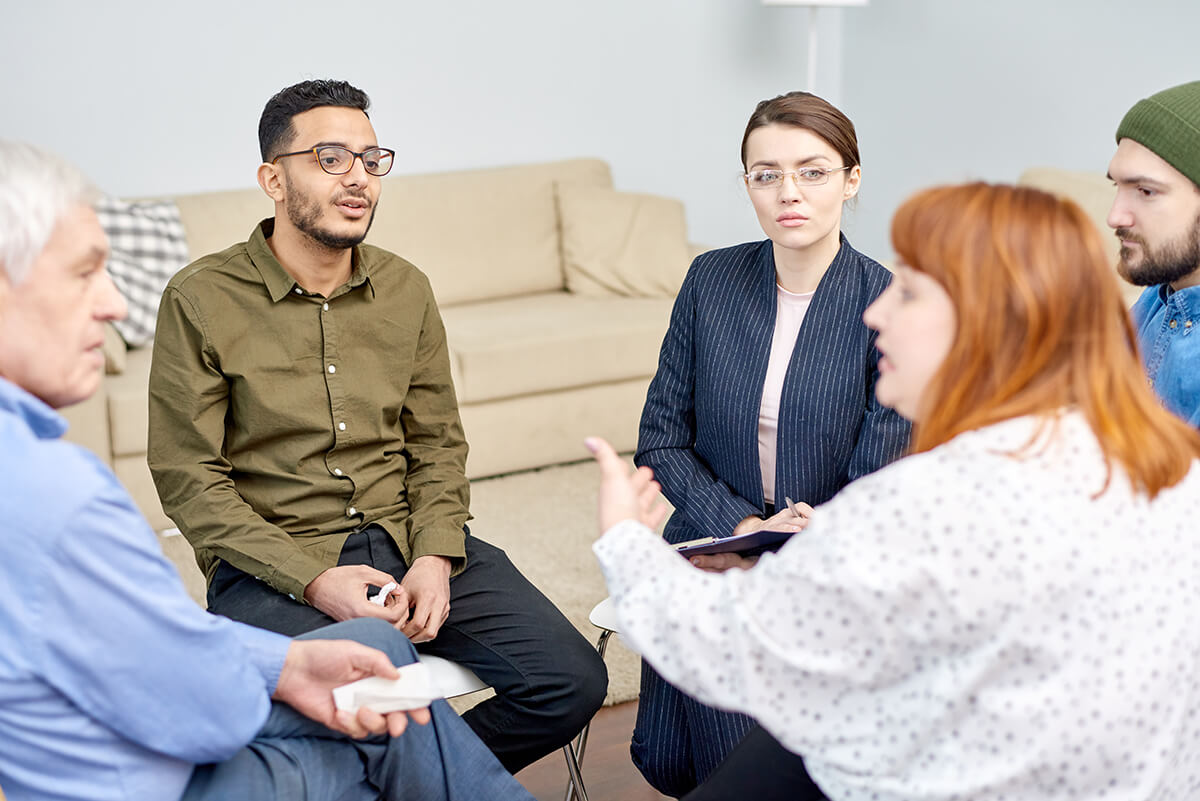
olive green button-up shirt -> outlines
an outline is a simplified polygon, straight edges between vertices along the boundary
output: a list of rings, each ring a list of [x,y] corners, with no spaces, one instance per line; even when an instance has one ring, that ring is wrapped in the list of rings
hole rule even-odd
[[[158,316],[149,389],[149,464],[165,511],[190,541],[210,582],[218,558],[299,600],[314,577],[335,564],[349,532],[371,522],[386,528],[408,562],[428,554],[450,557],[457,573],[465,563],[463,526],[468,519],[469,487],[464,473],[467,450],[458,414],[444,330],[427,278],[409,262],[368,244],[354,247],[351,279],[327,297],[306,293],[282,268],[267,244],[274,220],[259,224],[248,241],[194,262],[175,276],[165,289]]]

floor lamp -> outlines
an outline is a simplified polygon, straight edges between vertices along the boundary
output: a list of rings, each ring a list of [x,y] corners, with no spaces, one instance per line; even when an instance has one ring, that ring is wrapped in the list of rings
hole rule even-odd
[[[818,36],[817,29],[817,14],[819,6],[835,6],[839,7],[867,5],[869,0],[762,0],[763,4],[769,6],[809,6],[808,43],[807,91],[815,93],[815,82],[817,63]]]

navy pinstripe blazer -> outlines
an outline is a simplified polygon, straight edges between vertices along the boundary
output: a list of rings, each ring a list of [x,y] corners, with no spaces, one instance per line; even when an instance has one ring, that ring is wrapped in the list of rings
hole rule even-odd
[[[765,511],[758,451],[758,416],[775,322],[776,286],[772,242],[768,240],[707,252],[693,262],[677,298],[641,419],[636,464],[650,466],[676,510],[664,533],[671,543],[704,536],[728,536],[741,519]],[[910,424],[875,400],[874,384],[878,376],[875,334],[862,323],[861,314],[892,280],[887,269],[853,249],[843,235],[839,251],[818,286],[805,317],[784,380],[779,416],[775,487],[778,501],[786,496],[815,505],[830,499],[843,485],[896,459],[908,443]]]

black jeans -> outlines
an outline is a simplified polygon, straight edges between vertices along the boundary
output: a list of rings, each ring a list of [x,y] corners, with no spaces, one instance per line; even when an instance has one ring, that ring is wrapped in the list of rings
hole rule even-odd
[[[601,707],[607,688],[607,671],[594,648],[540,591],[517,570],[502,550],[466,533],[467,567],[450,581],[450,615],[434,640],[417,646],[418,650],[464,664],[495,689],[497,695],[468,711],[462,717],[509,771],[515,772],[569,742]],[[330,624],[333,620],[317,609],[298,602],[222,561],[208,590],[209,611],[246,623],[293,636]],[[338,564],[369,564],[401,581],[408,568],[394,542],[382,528],[371,525],[349,535]]]
[[[829,801],[808,775],[801,757],[785,748],[760,726],[755,726],[717,767],[704,783],[684,797],[683,801],[724,801],[741,798],[757,801]]]

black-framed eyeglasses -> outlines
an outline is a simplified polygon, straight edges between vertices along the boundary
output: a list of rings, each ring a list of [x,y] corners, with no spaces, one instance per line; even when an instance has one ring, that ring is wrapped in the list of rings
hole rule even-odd
[[[850,169],[850,165],[832,169],[809,166],[792,171],[786,171],[774,169],[756,170],[745,174],[744,179],[748,187],[754,189],[763,189],[779,187],[787,176],[791,175],[795,183],[799,187],[823,185],[827,183],[831,174]]]
[[[361,159],[365,170],[368,174],[379,177],[386,175],[392,168],[395,152],[390,149],[377,147],[360,152],[355,152],[339,145],[325,145],[304,150],[281,154],[272,159],[273,164],[283,157],[311,154],[315,155],[317,162],[326,173],[333,175],[342,175],[350,171],[356,158]]]

